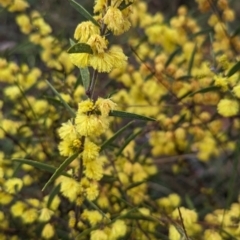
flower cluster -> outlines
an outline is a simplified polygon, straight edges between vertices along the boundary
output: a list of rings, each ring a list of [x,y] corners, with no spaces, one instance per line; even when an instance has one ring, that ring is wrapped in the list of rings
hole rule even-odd
[[[120,5],[125,2],[126,5],[129,1],[122,1],[110,1],[112,3],[108,5],[109,1],[97,1],[94,7],[94,12],[99,14],[93,18],[97,19],[98,25],[90,21],[86,21],[79,24],[76,29],[74,35],[75,40],[79,43],[83,43],[87,44],[91,47],[93,54],[85,53],[71,53],[70,56],[72,63],[80,68],[91,66],[91,67],[99,72],[109,72],[114,68],[120,69],[125,67],[127,58],[124,54],[121,48],[117,46],[112,46],[109,48],[109,43],[105,36],[111,32],[115,35],[119,35],[128,30],[130,26],[129,16],[131,12],[130,6],[122,10],[120,9]]]
[[[61,141],[59,144],[59,151],[62,156],[70,156],[77,152],[81,153],[83,169],[78,169],[84,173],[85,178],[81,178],[80,183],[73,179],[68,179],[65,177],[61,177],[61,193],[72,201],[76,200],[80,196],[85,195],[89,200],[93,200],[97,197],[98,193],[96,181],[99,181],[103,175],[103,167],[104,161],[99,156],[100,147],[94,142],[98,136],[105,132],[108,128],[109,122],[108,115],[117,105],[109,99],[98,98],[96,102],[94,102],[90,99],[83,101],[78,104],[78,110],[75,119],[74,119],[62,124],[59,130],[59,134]]]

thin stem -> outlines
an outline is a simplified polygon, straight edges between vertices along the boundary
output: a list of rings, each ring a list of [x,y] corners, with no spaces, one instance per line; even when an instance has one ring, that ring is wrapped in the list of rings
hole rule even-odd
[[[95,87],[97,80],[98,75],[98,71],[94,70],[93,73],[92,79],[91,80],[90,85],[86,93],[89,98],[92,99],[93,97]]]

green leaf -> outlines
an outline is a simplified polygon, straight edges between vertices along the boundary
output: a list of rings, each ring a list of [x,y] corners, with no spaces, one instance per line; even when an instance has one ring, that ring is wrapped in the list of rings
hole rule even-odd
[[[28,159],[15,158],[11,160],[18,162],[22,164],[26,164],[34,167],[48,172],[53,173],[56,171],[56,167],[40,162]],[[69,174],[65,173],[61,174],[64,175],[68,177],[70,176]]]
[[[134,121],[132,121],[130,122],[122,128],[115,133],[112,137],[107,140],[102,144],[100,152],[102,151],[107,147],[120,135],[121,135],[121,133],[125,131]]]
[[[135,182],[130,185],[125,189],[126,191],[130,189],[134,188],[144,183],[146,183],[146,180],[142,180],[144,181]]]
[[[194,63],[194,60],[197,49],[197,45],[195,44],[193,51],[191,55],[191,56],[188,68],[188,75],[191,75],[192,68]]]
[[[165,64],[165,67],[167,67],[172,61],[175,56],[181,52],[182,48],[180,47],[179,47],[175,49],[170,55],[168,59]]]
[[[119,7],[119,11],[120,9],[121,11],[130,6],[131,4],[132,6],[132,2],[127,3],[127,4],[124,2],[123,1]]]
[[[108,219],[106,220],[111,221],[111,219],[109,219],[107,215],[93,202],[88,200],[89,199],[86,199],[89,204],[96,210],[101,213],[102,217]]]
[[[80,73],[83,85],[86,91],[89,87],[90,81],[90,76],[88,67],[84,68],[80,68]]]
[[[66,159],[55,171],[51,177],[48,181],[44,186],[42,190],[43,192],[46,188],[46,187],[58,177],[62,174],[66,167],[70,165],[69,164],[79,155],[79,152],[74,153],[72,156],[71,156]]]
[[[119,150],[116,155],[117,156],[119,156],[125,148],[132,140],[136,138],[136,136],[140,134],[142,131],[142,129],[138,131],[137,132],[132,134],[128,137],[124,143],[119,149]]]
[[[77,43],[71,38],[69,38],[69,42],[71,47],[75,45]]]
[[[55,196],[59,193],[60,189],[60,184],[56,185],[58,186],[53,187],[52,191],[50,192],[47,204],[47,208],[49,208],[50,210],[51,204]]]
[[[47,79],[46,81],[47,83],[53,91],[58,97],[62,103],[69,112],[74,119],[75,115],[76,115],[74,110],[68,105],[66,101],[64,101],[64,100],[61,96],[57,91],[51,84]]]
[[[152,118],[136,114],[122,111],[118,111],[114,110],[110,112],[109,115],[110,116],[118,117],[123,118],[129,118],[138,120],[151,121],[157,121],[153,118]]]
[[[227,75],[227,77],[230,77],[238,71],[240,70],[240,61],[236,63],[229,71]]]
[[[93,54],[93,52],[91,46],[85,43],[78,43],[74,45],[69,48],[67,52],[70,54],[73,53],[84,53]]]
[[[70,0],[70,3],[72,6],[74,8],[84,17],[88,20],[89,20],[94,24],[99,27],[100,27],[99,24],[86,9],[81,5],[77,2],[73,0]]]

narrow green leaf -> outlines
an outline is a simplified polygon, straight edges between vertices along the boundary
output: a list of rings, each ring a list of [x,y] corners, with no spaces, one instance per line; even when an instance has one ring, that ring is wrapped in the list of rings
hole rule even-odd
[[[69,42],[71,47],[75,45],[77,43],[71,38],[69,38]]]
[[[74,110],[68,105],[66,101],[64,101],[64,100],[61,96],[57,91],[51,84],[47,79],[46,81],[47,83],[53,91],[58,97],[61,101],[65,107],[69,112],[74,119],[75,115],[76,115]]]
[[[240,70],[240,61],[236,63],[229,71],[227,75],[227,77],[230,77],[238,71]]]
[[[55,196],[59,193],[60,189],[60,184],[56,185],[58,186],[53,187],[53,188],[50,193],[49,196],[47,204],[47,208],[49,208],[50,210],[51,204]]]
[[[93,202],[86,199],[89,204],[96,210],[101,213],[102,217],[108,219],[106,220],[111,221],[111,219],[109,219],[107,215]]]
[[[175,56],[181,52],[182,48],[180,47],[177,48],[170,54],[168,59],[165,64],[165,67],[167,67],[172,61]]]
[[[112,137],[107,140],[102,144],[100,152],[102,151],[107,147],[120,135],[121,135],[121,133],[125,131],[134,121],[132,121],[130,122],[122,128],[115,133]]]
[[[188,68],[188,75],[191,75],[192,68],[194,63],[194,60],[197,49],[197,45],[195,44],[193,51],[191,55],[191,56]]]
[[[110,112],[109,116],[111,116],[123,118],[129,118],[138,120],[151,121],[157,121],[153,118],[152,118],[136,114],[122,111],[118,111],[114,110]]]
[[[136,138],[136,136],[140,134],[142,131],[142,129],[138,131],[137,132],[130,135],[126,140],[124,144],[120,147],[118,152],[117,152],[116,156],[119,156],[125,148],[132,140]]]
[[[123,1],[119,7],[119,11],[120,9],[121,11],[130,6],[131,4],[132,6],[132,2],[127,3],[127,4],[124,2]]]
[[[67,52],[70,54],[73,53],[84,53],[93,54],[92,48],[90,47],[91,46],[85,43],[78,43],[74,45],[69,48]]]
[[[144,183],[146,183],[146,180],[141,181],[137,182],[136,182],[130,185],[125,189],[126,191],[130,189],[134,188]]]
[[[66,159],[55,171],[51,177],[48,181],[44,186],[42,190],[43,192],[46,188],[46,187],[58,177],[62,174],[66,167],[70,165],[69,164],[79,155],[79,152],[74,153],[72,156],[71,156]]]
[[[84,17],[88,20],[89,20],[97,26],[99,27],[99,24],[98,23],[86,9],[81,5],[77,2],[73,0],[70,0],[70,3],[72,6],[74,8]]]
[[[90,75],[88,67],[84,68],[80,68],[80,73],[83,85],[86,91],[89,87],[90,81]]]
[[[15,168],[14,169],[12,176],[14,177],[18,174],[17,173],[19,170],[22,164],[22,163],[19,162]]]
[[[219,90],[219,87],[217,86],[210,86],[212,87],[208,87],[201,89],[189,94],[188,96],[192,96],[198,93],[205,93],[213,91],[215,91]]]
[[[56,167],[43,163],[36,161],[28,159],[15,158],[11,160],[18,162],[22,164],[26,164],[32,166],[41,170],[48,171],[46,172],[54,173],[56,171]],[[64,175],[68,177],[70,176],[69,174],[65,173],[61,174]]]

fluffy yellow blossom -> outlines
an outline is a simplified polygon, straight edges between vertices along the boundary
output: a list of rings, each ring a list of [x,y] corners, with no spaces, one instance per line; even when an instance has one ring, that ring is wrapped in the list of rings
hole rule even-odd
[[[82,154],[84,163],[91,161],[93,161],[97,160],[97,159],[99,155],[99,153],[100,147],[95,144],[92,142],[88,140],[86,140],[84,145],[84,149]]]
[[[70,61],[75,65],[80,68],[84,68],[88,66],[89,66],[89,62],[90,54],[86,53],[73,53],[69,55]]]
[[[84,172],[86,177],[90,179],[97,180],[97,181],[101,179],[103,175],[103,164],[99,158],[98,160],[90,161],[88,161],[84,164],[85,168]]]
[[[91,36],[95,34],[100,34],[100,30],[99,27],[94,24],[90,21],[84,21],[79,24],[75,30],[74,34],[74,38],[80,42],[87,42],[90,37]]]
[[[63,140],[59,143],[58,147],[60,154],[61,155],[67,157],[72,155],[77,151],[80,149],[81,145],[81,141],[78,139],[73,139],[75,140],[67,139],[67,138]]]
[[[50,223],[49,223],[45,225],[42,231],[41,236],[45,239],[49,239],[53,237],[55,233],[55,231],[53,227]]]
[[[108,124],[109,124],[107,119],[101,116],[92,114],[93,115],[77,114],[75,121],[76,127],[77,130],[80,135],[85,136],[91,137],[94,136],[98,136],[102,134],[108,128]]]
[[[14,197],[10,194],[2,191],[0,191],[0,204],[5,205],[9,204],[11,202],[13,198]]]
[[[98,185],[95,183],[91,183],[89,187],[87,188],[86,189],[86,196],[88,200],[92,201],[96,199],[99,194],[99,192]]]
[[[18,192],[22,189],[23,183],[21,179],[17,178],[10,178],[12,179],[8,179],[5,183],[5,190],[9,193],[13,194]]]
[[[96,106],[100,111],[102,116],[106,116],[105,117],[109,115],[109,112],[115,109],[116,105],[111,99],[108,99],[98,98],[95,104]]]
[[[59,128],[58,132],[61,139],[63,140],[67,138],[71,140],[76,139],[77,137],[77,132],[75,127],[72,121],[70,120],[68,120],[68,122],[61,124],[63,125]]]
[[[71,178],[61,176],[61,186],[60,191],[63,195],[64,196],[70,200],[70,201],[74,201],[77,197],[78,194],[80,190],[80,184],[75,180]]]
[[[92,100],[90,99],[86,99],[88,100],[83,101],[78,104],[78,112],[79,114],[83,114],[84,112],[84,114],[90,112],[94,110],[94,104]]]
[[[174,225],[170,225],[169,228],[169,240],[174,240],[181,239],[181,235],[180,234]]]
[[[229,117],[233,116],[237,114],[239,110],[239,105],[237,101],[236,100],[228,99],[223,99],[218,103],[217,108],[219,114],[225,117]]]
[[[88,220],[92,227],[93,226],[94,226],[99,223],[103,220],[103,216],[99,211],[95,210],[89,210],[85,209],[82,214],[81,217],[83,218],[81,219]]]
[[[97,34],[95,34],[91,36],[87,42],[91,47],[93,51],[93,54],[97,54],[104,53],[107,48],[108,42],[105,37],[103,37]]]
[[[124,221],[122,220],[118,220],[114,222],[111,227],[111,231],[109,237],[109,239],[117,239],[121,237],[125,236],[125,235],[127,231],[127,227]]]
[[[215,82],[214,83],[215,86],[217,86],[221,87],[222,91],[227,91],[228,89],[228,84],[227,77],[224,77],[215,75],[214,78]]]
[[[121,10],[116,7],[114,7],[110,6],[107,11],[103,19],[104,23],[106,24],[108,29],[113,32],[114,35],[119,35],[126,31],[130,28],[131,25],[128,19],[123,14]]]

